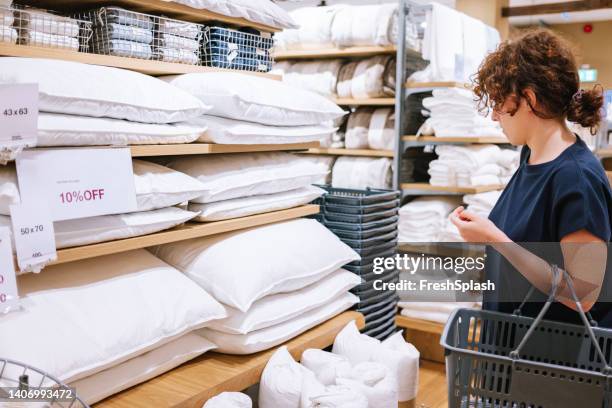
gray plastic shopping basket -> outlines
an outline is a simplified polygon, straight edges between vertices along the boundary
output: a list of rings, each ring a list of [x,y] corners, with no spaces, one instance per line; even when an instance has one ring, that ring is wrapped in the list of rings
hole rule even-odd
[[[520,308],[513,315],[482,310],[457,309],[447,323],[440,342],[445,349],[449,408],[612,408],[612,370],[609,365],[612,348],[612,331],[591,326],[576,295],[569,275],[563,270],[563,275],[585,326],[541,320],[555,297],[557,289],[556,284],[536,319],[520,316]],[[552,269],[557,283],[560,271],[553,265]]]

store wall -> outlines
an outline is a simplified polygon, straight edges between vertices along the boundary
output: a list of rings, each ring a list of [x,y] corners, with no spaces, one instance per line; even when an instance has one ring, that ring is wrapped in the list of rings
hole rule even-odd
[[[584,33],[583,28],[585,23],[565,24],[552,25],[550,28],[560,33],[569,40],[576,46],[576,51],[579,60],[579,64],[588,64],[593,68],[598,69],[598,82],[607,89],[612,89],[612,21],[591,22],[593,29],[591,33]]]

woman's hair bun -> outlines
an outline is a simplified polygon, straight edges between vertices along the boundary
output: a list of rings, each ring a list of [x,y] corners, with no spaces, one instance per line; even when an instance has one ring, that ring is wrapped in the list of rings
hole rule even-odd
[[[569,104],[567,112],[567,119],[571,122],[577,123],[584,127],[594,129],[598,127],[602,119],[602,109],[604,102],[603,93],[600,87],[595,87],[590,90],[581,89],[574,94]]]

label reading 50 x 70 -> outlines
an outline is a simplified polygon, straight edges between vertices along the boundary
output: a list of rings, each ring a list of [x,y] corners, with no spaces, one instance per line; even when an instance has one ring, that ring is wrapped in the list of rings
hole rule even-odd
[[[84,149],[39,149],[35,151],[24,151],[17,159],[17,170],[22,202],[45,200],[48,205],[53,221],[129,212],[136,210],[135,186],[130,152],[128,148],[88,148]]]

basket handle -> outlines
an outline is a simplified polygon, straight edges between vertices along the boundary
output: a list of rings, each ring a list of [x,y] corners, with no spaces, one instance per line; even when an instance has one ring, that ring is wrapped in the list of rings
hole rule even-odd
[[[612,368],[608,363],[594,333],[591,325],[583,309],[580,301],[577,296],[569,273],[565,270],[560,271],[556,264],[552,264],[553,282],[553,286],[546,302],[516,349],[509,353],[509,357],[515,360],[521,359],[519,355],[521,350],[524,346],[542,320],[555,298],[559,282],[558,275],[562,273],[562,277],[566,280],[568,288],[575,303],[579,314],[587,330],[592,343],[599,357],[605,366],[602,372],[606,375],[612,375]],[[522,308],[527,299],[526,298],[518,309]],[[533,287],[526,296],[529,297],[532,292]]]

